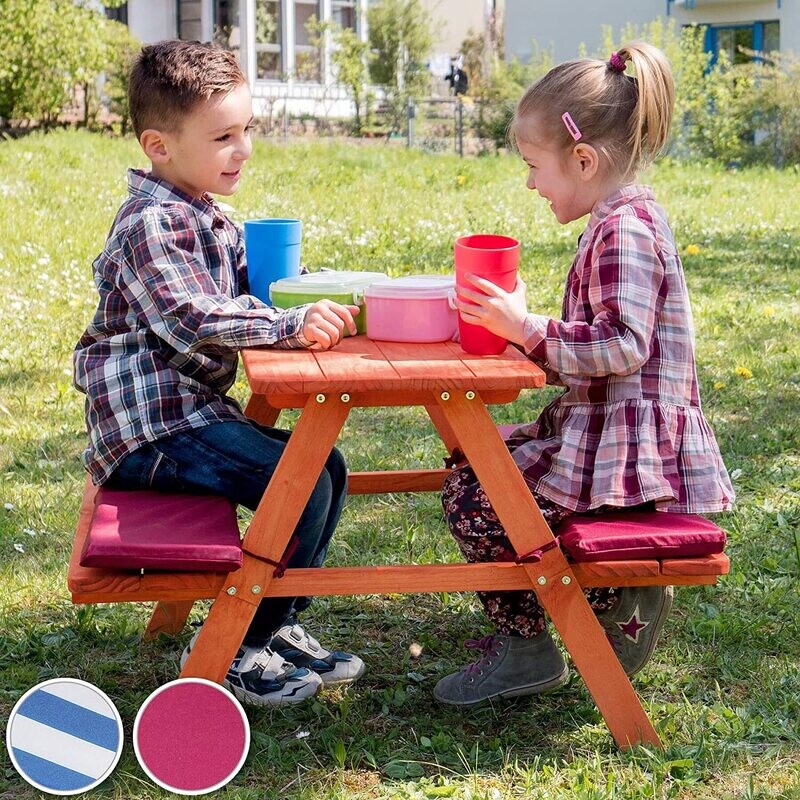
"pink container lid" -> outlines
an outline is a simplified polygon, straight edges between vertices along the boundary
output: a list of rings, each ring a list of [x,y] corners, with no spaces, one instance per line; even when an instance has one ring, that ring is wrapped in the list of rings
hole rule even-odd
[[[435,274],[437,275],[412,275],[375,283],[364,288],[364,298],[427,300],[425,299],[446,299],[452,295],[455,285],[455,276]]]

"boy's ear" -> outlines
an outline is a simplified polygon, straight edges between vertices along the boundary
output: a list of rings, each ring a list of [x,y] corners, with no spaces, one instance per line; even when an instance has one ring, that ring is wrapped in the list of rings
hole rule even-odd
[[[146,155],[153,164],[161,164],[166,163],[169,159],[169,154],[166,142],[163,135],[160,131],[153,129],[147,129],[142,132],[139,138],[140,145]]]
[[[573,149],[572,154],[574,161],[574,165],[578,171],[579,176],[581,180],[586,181],[591,180],[597,174],[600,164],[599,155],[596,149],[592,146],[586,143],[577,143]]]

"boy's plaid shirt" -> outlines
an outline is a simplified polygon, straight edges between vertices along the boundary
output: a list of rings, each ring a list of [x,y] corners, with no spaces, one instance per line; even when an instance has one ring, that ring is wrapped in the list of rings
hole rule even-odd
[[[118,212],[102,252],[92,264],[99,295],[97,313],[74,349],[74,386],[86,394],[86,419],[90,443],[82,458],[95,483],[103,483],[125,456],[143,444],[181,431],[221,421],[245,419],[238,404],[225,394],[235,380],[239,349],[251,346],[301,347],[307,344],[300,335],[307,305],[287,310],[274,309],[249,295],[243,235],[209,195],[194,199],[167,183],[138,170],[128,170],[129,195]]]

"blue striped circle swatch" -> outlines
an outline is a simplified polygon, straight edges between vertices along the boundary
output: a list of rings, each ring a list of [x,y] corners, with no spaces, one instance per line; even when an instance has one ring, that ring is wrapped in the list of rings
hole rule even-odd
[[[100,784],[113,770],[120,758],[123,745],[123,733],[120,715],[111,700],[101,690],[89,683],[75,679],[61,678],[42,682],[25,693],[14,706],[9,719],[6,735],[7,748],[14,767],[25,780],[39,790],[53,795],[72,795],[86,791]]]

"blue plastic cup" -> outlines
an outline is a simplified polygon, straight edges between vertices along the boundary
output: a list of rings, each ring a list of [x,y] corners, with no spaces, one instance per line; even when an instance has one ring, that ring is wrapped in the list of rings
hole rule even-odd
[[[269,288],[271,283],[282,278],[296,276],[300,274],[300,258],[302,231],[302,222],[298,219],[271,218],[248,220],[244,222],[245,245],[250,289],[250,293],[270,305]]]

